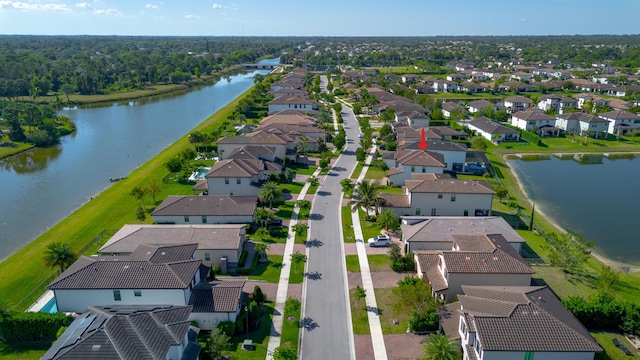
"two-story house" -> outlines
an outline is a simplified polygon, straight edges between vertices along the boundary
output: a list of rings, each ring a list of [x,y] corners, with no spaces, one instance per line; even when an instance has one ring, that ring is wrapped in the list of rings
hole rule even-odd
[[[476,359],[481,360],[519,359],[532,360],[593,360],[597,354],[603,350],[585,327],[564,307],[548,287],[540,286],[472,286],[466,285],[461,287],[464,293],[458,296],[458,301],[441,307],[437,309],[441,330],[452,340],[461,342],[464,360]]]
[[[223,195],[193,196],[169,195],[151,214],[155,223],[162,224],[248,224],[253,222],[258,200],[258,196],[233,196]]]
[[[532,100],[525,97],[519,96],[509,96],[504,99],[504,105],[509,113],[514,113],[525,110],[531,107],[532,103]]]
[[[606,137],[607,129],[608,131],[609,121],[604,119],[590,114],[579,112],[573,112],[575,113],[560,114],[556,116],[556,126],[568,134],[576,134],[582,136],[587,135],[596,138]]]
[[[519,141],[520,137],[520,133],[516,130],[506,127],[498,122],[483,116],[472,120],[467,123],[467,127],[471,130],[475,131],[478,135],[483,137],[490,141],[498,143],[505,141]]]
[[[282,174],[282,165],[260,159],[256,160],[230,159],[217,161],[205,175],[207,187],[207,191],[209,195],[250,196],[258,196],[260,192],[260,187],[268,178],[272,174]]]
[[[430,152],[441,154],[444,160],[444,171],[462,172],[464,169],[464,165],[466,161],[467,148],[465,144],[456,142],[446,141],[442,141],[428,140],[426,150]],[[446,129],[454,130],[448,127],[432,127],[428,128],[435,133],[439,133],[443,138],[448,132]],[[410,150],[421,151],[418,141],[404,145],[404,150]]]
[[[535,133],[542,137],[549,136],[559,136],[561,131],[562,130],[555,126],[556,118],[552,117],[541,111],[531,110],[526,111],[522,111],[512,114],[511,125],[521,129]]]
[[[296,110],[304,112],[308,111],[317,110],[317,104],[313,101],[307,98],[298,96],[282,96],[271,100],[268,104],[268,109],[269,113],[287,110]]]
[[[577,106],[577,100],[572,98],[560,95],[543,95],[540,99],[538,105],[537,104],[538,109],[545,111],[549,111],[551,110],[557,113],[562,114],[568,109],[575,109]]]
[[[607,132],[614,135],[626,135],[627,133],[640,127],[640,116],[626,111],[614,110],[597,115],[601,118],[609,122]]]
[[[393,184],[404,185],[406,180],[411,179],[411,175],[415,173],[434,174],[442,174],[445,167],[444,156],[441,154],[429,151],[415,150],[398,150],[395,154],[393,162],[389,159],[383,158],[389,168],[388,175],[389,183]]]

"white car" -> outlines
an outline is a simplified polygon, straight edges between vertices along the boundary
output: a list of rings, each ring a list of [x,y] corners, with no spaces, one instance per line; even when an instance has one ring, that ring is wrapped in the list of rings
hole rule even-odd
[[[373,238],[369,238],[368,241],[367,241],[370,247],[377,247],[384,246],[388,247],[391,246],[392,242],[391,238],[389,236],[385,235],[380,235]]]

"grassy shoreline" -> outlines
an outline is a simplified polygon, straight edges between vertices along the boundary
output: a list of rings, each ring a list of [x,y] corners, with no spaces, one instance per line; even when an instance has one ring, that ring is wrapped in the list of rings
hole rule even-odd
[[[117,229],[128,223],[141,223],[136,217],[135,210],[139,203],[130,195],[131,189],[144,184],[154,178],[161,179],[168,173],[163,165],[170,157],[178,155],[183,149],[193,146],[188,141],[187,133],[148,161],[128,174],[126,180],[114,183],[81,207],[15,253],[0,263],[0,297],[19,312],[29,307],[41,294],[29,294],[49,279],[54,271],[44,265],[43,255],[47,245],[54,241],[68,242],[74,251],[79,251],[91,243],[98,234],[108,229]],[[248,95],[251,88],[202,122],[191,131],[209,132],[221,124],[233,112],[239,101]]]

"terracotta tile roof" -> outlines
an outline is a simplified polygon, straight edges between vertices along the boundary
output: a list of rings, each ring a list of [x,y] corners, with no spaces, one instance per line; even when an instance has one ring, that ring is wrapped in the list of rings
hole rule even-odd
[[[173,225],[132,224],[123,226],[98,252],[102,254],[130,254],[139,246],[143,244],[167,245],[176,244],[195,244],[199,250],[225,249],[238,249],[245,235],[245,224],[212,224],[190,225],[179,224]]]
[[[167,357],[171,347],[180,346],[190,328],[188,319],[192,307],[116,306],[110,307],[89,307],[86,312],[76,319],[41,359],[163,359]],[[189,346],[196,346],[195,356],[188,359],[195,359],[199,350],[197,343],[190,343]]]
[[[243,287],[246,281],[215,281],[208,283],[202,282],[193,289],[189,304],[193,306],[193,313],[210,312],[224,312],[229,313],[234,312],[238,309]]]
[[[253,216],[256,210],[257,196],[227,196],[223,195],[219,196],[210,195],[190,196],[181,196],[169,195],[151,214],[151,216]]]
[[[456,251],[442,251],[443,258],[449,273],[496,274],[533,274],[534,272],[531,268],[522,261],[514,257],[499,249],[495,249],[490,252]]]
[[[485,351],[525,351],[548,352],[600,352],[602,349],[580,322],[566,309],[549,289],[545,287],[491,287],[463,286],[464,295],[459,296],[463,311],[475,325],[477,334]]]

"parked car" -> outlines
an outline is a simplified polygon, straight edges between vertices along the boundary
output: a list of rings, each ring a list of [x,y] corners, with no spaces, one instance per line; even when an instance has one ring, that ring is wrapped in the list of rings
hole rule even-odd
[[[379,235],[373,238],[369,238],[367,241],[370,247],[379,247],[384,246],[388,247],[391,246],[392,242],[391,238],[389,236],[385,235]]]
[[[283,220],[279,218],[271,218],[273,219],[269,219],[267,223],[268,226],[281,226],[283,222]]]

